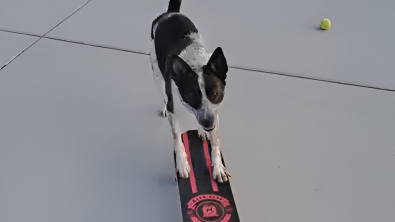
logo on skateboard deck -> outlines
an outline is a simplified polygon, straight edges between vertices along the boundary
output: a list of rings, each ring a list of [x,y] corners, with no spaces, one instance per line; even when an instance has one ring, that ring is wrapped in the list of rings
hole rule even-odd
[[[208,203],[204,203],[204,206],[202,207],[203,217],[206,218],[213,217],[217,217],[218,215],[216,207],[214,203],[212,204],[214,205],[208,205]]]
[[[193,222],[228,222],[231,216],[233,209],[230,205],[229,201],[225,198],[218,195],[210,194],[205,195],[200,195],[195,197],[188,201],[187,206],[187,213],[190,217]]]

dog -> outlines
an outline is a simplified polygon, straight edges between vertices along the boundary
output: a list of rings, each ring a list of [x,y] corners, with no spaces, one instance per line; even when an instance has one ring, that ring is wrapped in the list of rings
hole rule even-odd
[[[184,15],[180,13],[181,0],[170,0],[167,11],[160,15],[152,22],[151,31],[151,40],[150,59],[155,81],[160,90],[164,95],[165,107],[161,113],[162,117],[167,117],[170,124],[174,143],[174,149],[176,156],[176,169],[181,178],[189,178],[190,168],[181,138],[182,133],[192,130],[197,130],[202,139],[211,141],[212,150],[211,154],[212,174],[213,179],[221,183],[227,181],[230,176],[223,164],[220,149],[220,141],[218,133],[218,109],[224,98],[226,81],[228,69],[227,62],[221,47],[217,47],[212,54],[205,51],[202,40],[197,29],[190,19]]]

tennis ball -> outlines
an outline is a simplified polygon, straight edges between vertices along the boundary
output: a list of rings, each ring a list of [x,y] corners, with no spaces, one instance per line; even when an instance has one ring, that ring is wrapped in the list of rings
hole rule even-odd
[[[325,18],[321,20],[320,24],[320,28],[324,30],[328,30],[330,28],[331,24],[330,20],[326,18]]]

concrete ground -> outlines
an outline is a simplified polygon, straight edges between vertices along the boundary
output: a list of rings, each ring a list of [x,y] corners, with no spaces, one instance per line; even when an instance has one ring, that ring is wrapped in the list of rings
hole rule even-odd
[[[228,75],[225,101],[220,114],[223,155],[232,177],[231,183],[242,222],[373,222],[393,222],[395,218],[395,62],[395,28],[393,23],[395,2],[379,1],[334,0],[238,1],[232,0],[200,1],[184,0],[181,10],[195,22],[210,51],[219,45],[223,48],[231,68]],[[167,8],[167,0],[126,1],[82,0],[1,0],[0,5],[0,142],[0,222],[11,222],[105,222],[112,221],[177,222],[182,220],[174,169],[171,134],[167,120],[157,116],[163,105],[161,94],[155,89],[148,55],[151,21]],[[325,17],[331,18],[332,26],[327,32],[318,29],[319,21]]]

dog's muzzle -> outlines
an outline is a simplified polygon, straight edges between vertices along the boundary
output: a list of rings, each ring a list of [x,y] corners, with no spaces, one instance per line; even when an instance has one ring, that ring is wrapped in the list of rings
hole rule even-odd
[[[197,113],[197,115],[198,123],[202,126],[205,131],[211,131],[215,129],[215,118],[213,112],[206,110],[199,110]]]

